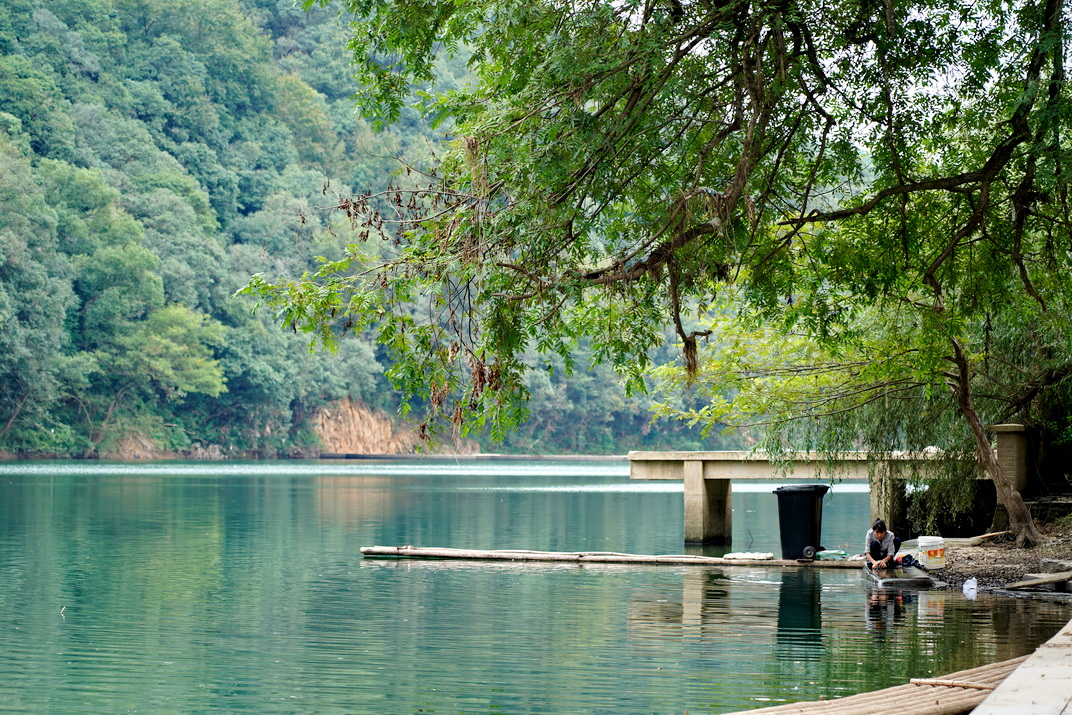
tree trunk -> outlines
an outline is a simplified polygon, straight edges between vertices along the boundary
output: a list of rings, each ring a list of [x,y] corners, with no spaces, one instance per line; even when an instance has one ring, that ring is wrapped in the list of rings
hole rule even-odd
[[[30,394],[29,389],[27,392],[19,402],[14,411],[2,429],[0,429],[0,437],[3,437],[12,426],[22,409]]]
[[[967,422],[975,439],[977,457],[984,471],[994,484],[999,500],[1008,512],[1010,523],[1009,530],[1015,535],[1017,547],[1031,547],[1041,544],[1044,539],[1036,527],[1030,512],[1019,492],[1013,489],[998,460],[982,422],[974,406],[970,386],[970,366],[961,346],[957,340],[953,338],[954,360],[957,369],[955,374],[950,374],[950,388],[956,399],[959,411]]]

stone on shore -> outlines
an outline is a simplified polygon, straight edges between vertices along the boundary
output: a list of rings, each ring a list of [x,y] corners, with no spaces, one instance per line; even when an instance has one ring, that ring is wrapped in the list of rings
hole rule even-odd
[[[1017,548],[1011,539],[990,539],[977,546],[957,545],[946,545],[946,568],[933,572],[934,576],[946,582],[949,588],[959,590],[967,579],[975,577],[980,590],[991,589],[1002,589],[1006,584],[1026,580],[1029,574],[1049,574],[1072,570],[1072,523],[1072,519],[1063,519],[1054,523],[1039,525],[1047,541],[1037,548]]]

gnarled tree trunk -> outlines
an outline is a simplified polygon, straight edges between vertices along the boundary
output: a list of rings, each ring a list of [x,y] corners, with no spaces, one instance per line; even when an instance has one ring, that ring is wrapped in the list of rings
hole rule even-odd
[[[1019,492],[1013,489],[994,452],[982,421],[974,407],[970,385],[970,366],[959,342],[953,339],[955,372],[948,373],[949,386],[957,402],[959,411],[969,425],[975,440],[977,457],[986,474],[995,485],[999,501],[1007,510],[1010,522],[1010,529],[1015,536],[1017,546],[1036,546],[1042,542],[1043,538]]]

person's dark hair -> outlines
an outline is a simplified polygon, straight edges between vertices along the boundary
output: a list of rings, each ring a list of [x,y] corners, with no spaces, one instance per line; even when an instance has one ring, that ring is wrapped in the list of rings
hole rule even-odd
[[[884,532],[888,530],[885,523],[882,519],[876,519],[872,526],[872,530],[877,532],[880,531]]]

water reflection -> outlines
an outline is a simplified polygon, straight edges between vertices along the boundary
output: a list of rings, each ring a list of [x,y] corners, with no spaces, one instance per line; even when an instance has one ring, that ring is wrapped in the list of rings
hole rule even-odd
[[[918,593],[918,620],[921,625],[929,627],[940,627],[944,621],[946,601],[949,596],[948,592],[941,590],[923,590]]]
[[[782,644],[805,645],[818,646],[821,642],[822,608],[820,576],[815,569],[787,569],[783,572],[779,589],[778,610],[778,642]]]
[[[690,567],[681,574],[681,589],[634,595],[629,604],[628,619],[631,627],[638,629],[669,624],[682,626],[686,628],[701,628],[706,624],[719,626],[725,624],[728,608],[728,600],[731,594],[729,579],[722,570],[700,567]]]
[[[393,479],[385,476],[351,476],[322,476],[316,478],[315,488],[318,517],[324,520],[344,524],[355,524],[364,521],[377,521],[389,516],[396,507],[395,500],[400,496]]]
[[[914,598],[914,592],[906,589],[882,588],[875,586],[869,586],[867,590],[866,608],[865,612],[867,629],[872,632],[877,642],[883,642],[886,632],[898,626],[903,620],[908,605]]]
[[[543,464],[429,468],[408,465],[357,470],[311,465],[138,465],[131,469],[80,464],[0,470],[0,705],[18,712],[349,712],[723,712],[771,701],[834,697],[1020,655],[1047,638],[1067,621],[1067,610],[1050,604],[920,593],[918,603],[873,603],[860,572],[762,568],[362,560],[359,546],[377,544],[677,553],[681,551],[681,493],[631,489],[624,470]],[[737,550],[774,550],[777,538],[774,495],[747,492],[735,498]],[[868,494],[839,491],[824,520],[824,544],[859,536],[851,526],[866,521]]]

